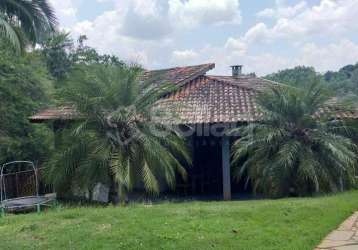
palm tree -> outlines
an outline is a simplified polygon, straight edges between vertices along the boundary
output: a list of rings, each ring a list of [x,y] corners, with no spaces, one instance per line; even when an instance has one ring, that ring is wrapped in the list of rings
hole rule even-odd
[[[160,190],[160,183],[165,182],[171,187],[175,186],[177,172],[185,179],[186,173],[183,163],[190,163],[190,156],[184,140],[178,131],[173,127],[162,122],[163,113],[159,108],[155,108],[155,102],[166,93],[173,90],[172,85],[153,86],[140,80],[141,71],[137,66],[115,65],[100,65],[78,65],[69,78],[71,82],[60,94],[64,104],[71,103],[79,113],[80,120],[65,130],[63,134],[69,134],[62,139],[62,146],[49,164],[50,168],[48,172],[49,181],[57,188],[66,187],[74,184],[91,189],[95,183],[100,182],[110,183],[111,202],[115,203],[119,193],[122,200],[126,197],[126,193],[137,186],[143,186],[149,193],[158,194]]]
[[[55,32],[52,36],[47,39],[42,45],[42,49],[41,51],[45,58],[48,69],[51,75],[57,80],[62,80],[66,75],[68,73],[72,63],[71,61],[70,54],[73,47],[73,42],[70,37],[70,33],[64,32]],[[58,83],[58,81],[55,82]]]
[[[262,192],[267,195],[279,197],[291,195],[304,195],[322,192],[334,191],[350,187],[354,181],[356,161],[356,146],[349,137],[349,130],[341,120],[332,119],[335,114],[327,111],[327,103],[330,99],[329,95],[319,83],[315,82],[301,89],[282,85],[272,86],[258,95],[257,100],[262,112],[261,121],[235,130],[243,136],[234,143],[233,150],[234,174],[239,180],[246,176],[246,184],[252,184],[254,191]],[[326,110],[323,114],[322,110]]]
[[[53,10],[47,0],[0,0],[0,37],[6,38],[19,52],[28,41],[33,45],[43,40],[46,35],[54,31],[57,21]]]

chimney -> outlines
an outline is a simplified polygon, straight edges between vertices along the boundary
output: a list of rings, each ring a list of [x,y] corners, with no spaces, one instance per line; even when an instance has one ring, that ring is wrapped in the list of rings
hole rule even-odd
[[[232,71],[232,75],[233,77],[237,77],[241,75],[242,73],[242,71],[243,65],[233,65],[232,67],[231,65]]]

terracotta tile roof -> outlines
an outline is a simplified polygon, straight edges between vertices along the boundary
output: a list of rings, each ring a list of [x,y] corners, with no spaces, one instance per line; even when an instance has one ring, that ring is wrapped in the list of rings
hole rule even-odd
[[[183,124],[218,123],[225,123],[248,122],[257,121],[260,117],[260,113],[255,100],[257,93],[267,86],[277,83],[264,79],[258,78],[254,76],[243,75],[236,78],[229,76],[202,76],[189,83],[179,90],[166,98],[160,101],[160,107],[172,113],[170,123]],[[338,119],[358,119],[358,110],[344,110],[336,105],[337,100],[331,100],[325,109],[320,110],[316,115],[320,116],[324,114],[329,115]]]
[[[212,79],[234,85],[248,88],[256,90],[260,90],[261,89],[269,84],[277,84],[277,83],[251,75],[241,75],[237,77],[227,76],[218,76],[208,75],[209,78]]]
[[[331,116],[336,118],[337,119],[358,119],[358,110],[348,109],[335,106],[336,105],[332,103],[328,103],[326,107],[319,110],[315,115],[315,117],[317,117],[331,115]]]
[[[226,81],[221,81],[215,77],[207,76],[203,76],[191,82],[177,92],[172,94],[165,99],[160,101],[160,107],[175,114],[174,118],[176,118],[169,122],[180,124],[216,123],[246,122],[256,120],[259,115],[255,101],[256,90],[252,88],[248,88],[245,84],[241,84],[240,80],[236,80],[234,84],[230,84]]]
[[[166,69],[147,71],[145,71],[141,79],[146,82],[152,84],[159,84],[172,83],[181,86],[200,76],[205,75],[207,71],[208,71],[216,67],[214,63],[210,63],[208,64],[196,65],[194,66],[178,67]],[[72,119],[76,116],[73,108],[69,107],[64,107],[60,108],[49,108],[37,113],[29,118],[31,122],[42,122],[48,120],[56,120],[54,119],[67,120]]]
[[[242,75],[238,77],[224,76],[206,76],[205,73],[214,67],[214,64],[205,64],[196,66],[174,68],[162,70],[148,71],[144,73],[142,80],[154,84],[174,83],[180,86],[179,90],[165,97],[158,102],[158,106],[169,112],[170,114],[167,120],[173,123],[180,124],[217,123],[224,123],[247,122],[254,121],[259,118],[259,112],[255,100],[256,93],[266,86],[277,83],[250,75]],[[61,108],[49,108],[29,118],[31,122],[39,122],[58,119],[65,120],[74,119],[80,115],[71,107],[65,107]],[[358,118],[358,112],[350,111],[343,111],[336,109],[332,112],[328,104],[327,106],[330,111],[323,110],[317,115],[319,116],[323,113],[334,113],[336,118]]]
[[[44,110],[37,113],[29,118],[32,123],[41,122],[49,120],[71,120],[79,116],[79,115],[73,107],[69,106],[66,106],[62,107],[58,107],[48,108]]]
[[[151,84],[159,84],[157,85],[168,83],[172,83],[178,85],[183,85],[194,79],[198,77],[207,74],[205,73],[214,68],[215,68],[215,64],[211,63],[209,64],[205,64],[193,66],[182,67],[178,67],[166,69],[147,71],[144,72],[142,79],[143,80]]]

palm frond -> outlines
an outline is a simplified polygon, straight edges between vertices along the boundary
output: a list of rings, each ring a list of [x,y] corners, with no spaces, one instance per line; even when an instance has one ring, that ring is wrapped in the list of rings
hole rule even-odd
[[[54,31],[57,24],[57,20],[53,9],[50,5],[47,0],[34,0],[30,1],[26,0],[4,0],[0,2],[0,12],[3,16],[4,20],[12,25],[16,26],[21,28],[26,37],[33,45],[39,42],[44,41],[46,36],[51,34]]]
[[[163,180],[170,187],[175,188],[177,173],[184,179],[186,178],[186,170],[184,165],[190,165],[191,157],[184,139],[174,127],[161,123],[154,118],[153,108],[157,100],[170,90],[173,86],[148,86],[140,80],[141,69],[137,66],[133,67],[125,65],[108,66],[100,65],[86,65],[78,64],[72,72],[65,89],[58,89],[58,94],[61,98],[61,102],[66,105],[72,105],[81,113],[82,119],[72,125],[71,136],[78,137],[84,137],[93,144],[104,145],[106,156],[104,162],[98,157],[97,152],[93,146],[83,158],[71,165],[75,165],[76,173],[86,176],[84,183],[88,183],[97,174],[96,165],[100,164],[102,169],[107,163],[108,174],[115,178],[107,178],[119,182],[120,189],[127,192],[141,185],[150,193],[157,194],[160,190]],[[76,160],[76,154],[68,154],[65,156]],[[90,168],[86,174],[85,168]]]
[[[0,36],[3,37],[4,37],[13,45],[17,52],[21,51],[21,47],[20,40],[17,33],[12,25],[5,20],[4,16],[0,14]]]
[[[258,103],[263,114],[262,121],[234,130],[242,137],[234,143],[232,156],[234,165],[234,175],[239,180],[246,175],[252,184],[254,189],[273,196],[285,196],[293,192],[297,195],[302,195],[319,192],[335,191],[342,180],[347,188],[353,184],[357,159],[357,147],[350,137],[356,132],[348,127],[344,121],[331,120],[332,116],[319,116],[315,115],[323,109],[330,98],[328,92],[317,80],[303,89],[284,86],[273,86],[258,95]]]

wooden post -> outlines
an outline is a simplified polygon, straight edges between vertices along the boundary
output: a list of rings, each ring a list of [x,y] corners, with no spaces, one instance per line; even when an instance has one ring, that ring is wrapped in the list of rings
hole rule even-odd
[[[191,191],[192,195],[195,194],[196,194],[196,190],[197,174],[197,169],[195,169],[196,165],[195,154],[196,141],[194,135],[191,136],[192,152],[192,161],[193,165],[191,169],[189,170],[191,174]]]
[[[229,139],[225,134],[222,138],[222,159],[223,187],[223,199],[226,200],[231,200],[231,185],[230,166],[230,146]]]

